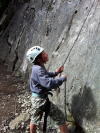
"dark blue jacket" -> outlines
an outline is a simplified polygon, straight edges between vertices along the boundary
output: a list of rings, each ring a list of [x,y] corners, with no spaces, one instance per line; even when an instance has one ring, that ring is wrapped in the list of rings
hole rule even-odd
[[[62,84],[66,79],[63,77],[57,78],[55,79],[53,78],[59,74],[56,72],[48,72],[45,68],[45,67],[37,65],[33,65],[32,70],[31,76],[30,79],[30,87],[32,92],[39,94],[43,94],[53,89],[58,87],[58,86],[62,85]]]

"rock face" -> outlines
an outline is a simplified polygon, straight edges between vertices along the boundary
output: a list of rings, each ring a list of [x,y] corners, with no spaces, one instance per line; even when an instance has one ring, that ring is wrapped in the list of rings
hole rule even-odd
[[[35,0],[30,0],[30,2],[24,2],[19,5],[15,13],[6,29],[0,34],[0,58],[7,63],[9,63],[9,68],[14,71],[20,70],[26,73],[27,71],[27,63],[25,59],[25,54],[28,48],[35,45],[39,45],[45,48],[45,50],[50,54],[50,60],[47,66],[50,70],[55,71],[56,68],[61,65],[64,65],[65,69],[64,73],[67,74],[68,79],[66,85],[64,84],[61,88],[61,92],[53,99],[65,113],[67,109],[73,116],[76,122],[83,128],[86,133],[99,133],[100,131],[100,87],[100,64],[99,60],[100,56],[100,39],[99,35],[100,31],[100,0],[41,0],[33,1]]]

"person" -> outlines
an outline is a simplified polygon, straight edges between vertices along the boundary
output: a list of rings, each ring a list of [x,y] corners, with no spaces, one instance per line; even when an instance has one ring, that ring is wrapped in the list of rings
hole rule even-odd
[[[26,58],[32,63],[33,63],[31,76],[30,77],[30,87],[32,94],[31,100],[32,104],[33,112],[31,119],[30,126],[30,133],[36,133],[36,130],[38,125],[41,120],[42,115],[40,114],[43,114],[44,110],[48,109],[47,105],[48,95],[49,91],[51,91],[59,86],[61,86],[64,81],[66,81],[67,76],[62,76],[58,78],[53,78],[56,77],[59,73],[63,72],[64,67],[63,66],[59,68],[54,72],[48,72],[45,67],[45,65],[48,61],[49,60],[48,55],[44,50],[42,47],[38,46],[34,46],[28,50],[26,54]],[[59,127],[61,133],[69,133],[68,130],[66,123],[65,117],[63,113],[54,103],[49,100],[50,106],[50,108],[48,114],[56,123]]]

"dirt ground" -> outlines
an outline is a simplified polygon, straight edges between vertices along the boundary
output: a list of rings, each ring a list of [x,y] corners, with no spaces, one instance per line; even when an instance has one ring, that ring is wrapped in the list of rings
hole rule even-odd
[[[20,112],[20,105],[19,105],[17,96],[20,91],[22,90],[23,86],[23,81],[18,77],[13,75],[13,73],[7,70],[7,65],[0,64],[0,133],[3,129],[5,125],[6,126],[9,122],[15,115],[16,114],[19,112]]]

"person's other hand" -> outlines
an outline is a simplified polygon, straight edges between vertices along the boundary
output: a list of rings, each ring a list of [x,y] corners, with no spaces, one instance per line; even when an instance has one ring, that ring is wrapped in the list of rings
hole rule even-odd
[[[60,76],[63,78],[65,78],[65,80],[67,80],[67,76],[65,75]]]
[[[64,66],[59,67],[56,71],[58,73],[59,73],[63,72],[64,68]]]

